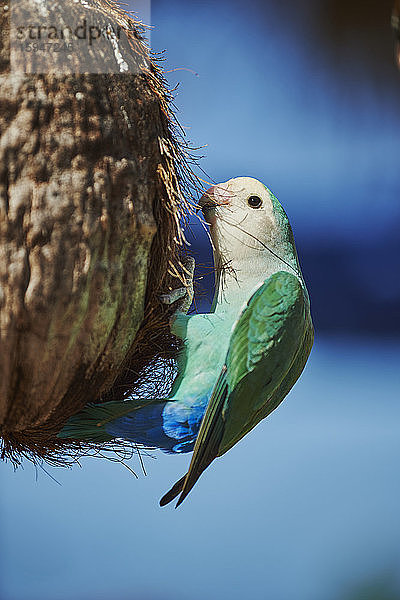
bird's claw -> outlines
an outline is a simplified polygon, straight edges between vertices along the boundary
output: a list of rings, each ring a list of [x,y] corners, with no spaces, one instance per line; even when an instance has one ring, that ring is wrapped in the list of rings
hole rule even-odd
[[[188,311],[192,303],[194,294],[193,281],[195,265],[195,261],[193,257],[189,256],[186,256],[181,259],[183,270],[183,277],[185,284],[184,286],[177,288],[166,294],[161,295],[160,299],[162,303],[170,305],[173,304],[179,300],[181,300],[177,308],[177,311],[185,313]]]
[[[172,304],[185,296],[187,292],[187,288],[185,287],[181,287],[173,290],[170,293],[161,295],[160,298],[161,302],[165,304]]]

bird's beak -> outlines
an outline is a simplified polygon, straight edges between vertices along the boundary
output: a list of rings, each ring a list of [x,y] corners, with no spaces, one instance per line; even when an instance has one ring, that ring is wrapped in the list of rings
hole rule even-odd
[[[216,207],[217,205],[215,201],[214,195],[215,187],[217,186],[212,186],[205,192],[198,202],[199,208],[198,210],[202,211],[204,218],[210,225],[214,225],[216,220]]]
[[[199,210],[201,209],[204,217],[207,222],[211,225],[215,225],[216,220],[217,216],[217,207],[225,204],[229,204],[229,194],[228,190],[224,188],[220,185],[214,185],[207,190],[200,199],[198,203],[199,205]]]

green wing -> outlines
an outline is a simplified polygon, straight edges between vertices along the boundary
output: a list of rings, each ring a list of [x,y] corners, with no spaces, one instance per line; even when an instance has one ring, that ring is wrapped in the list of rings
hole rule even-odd
[[[247,374],[255,369],[262,359],[268,358],[270,375],[273,376],[277,357],[283,352],[287,353],[291,349],[282,347],[282,342],[291,342],[296,343],[304,330],[304,323],[306,315],[306,308],[304,300],[304,291],[298,278],[287,272],[281,271],[274,274],[259,287],[252,296],[235,324],[226,361],[227,365],[227,378],[230,390],[234,389]]]
[[[224,453],[279,404],[299,376],[307,359],[312,343],[312,328],[307,294],[297,277],[287,272],[277,272],[265,281],[253,294],[234,325],[225,365],[214,388],[199,431],[188,473],[161,500],[162,506],[181,493],[177,506],[182,502],[207,466],[218,456]],[[279,389],[284,393],[278,403]],[[270,398],[275,399],[266,410]],[[299,373],[294,377],[293,368]],[[291,386],[289,380],[294,380]]]
[[[226,452],[261,420],[267,416],[280,404],[300,375],[307,361],[313,342],[313,328],[311,319],[308,295],[298,279],[290,273],[281,271],[271,276],[253,295],[234,328],[227,357],[227,381],[230,393],[223,409],[223,416],[226,424],[218,455]]]

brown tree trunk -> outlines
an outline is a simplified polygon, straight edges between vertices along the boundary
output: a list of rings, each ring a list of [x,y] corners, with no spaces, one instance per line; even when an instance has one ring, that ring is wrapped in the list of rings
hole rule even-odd
[[[93,73],[76,74],[62,71],[65,64],[59,62],[47,73],[31,73],[35,56],[18,56],[17,61],[26,61],[27,74],[10,67],[9,33],[10,25],[10,6],[3,1],[0,6],[1,47],[0,52],[0,425],[3,438],[10,439],[31,430],[38,430],[51,419],[58,425],[88,402],[94,401],[107,391],[134,353],[138,330],[147,360],[157,353],[157,331],[152,333],[153,347],[143,324],[145,313],[155,315],[161,329],[167,327],[167,317],[156,297],[166,288],[169,263],[176,261],[180,201],[175,159],[180,150],[171,130],[168,109],[168,96],[156,67],[151,62],[132,21],[106,2],[82,3],[66,0],[61,3],[51,2],[51,20],[66,23],[95,16],[122,28],[126,36],[116,52],[114,43],[89,52]],[[143,366],[139,355],[135,363]]]

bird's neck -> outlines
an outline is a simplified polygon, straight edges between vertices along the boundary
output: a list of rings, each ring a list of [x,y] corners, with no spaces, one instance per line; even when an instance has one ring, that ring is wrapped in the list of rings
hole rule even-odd
[[[221,312],[225,312],[235,308],[239,309],[249,298],[251,291],[273,274],[279,271],[287,271],[297,275],[301,280],[301,274],[296,257],[289,257],[284,261],[272,255],[266,256],[263,254],[258,257],[247,257],[231,260],[228,265],[222,265],[218,263],[218,257],[216,257],[216,290],[214,300],[214,306],[216,311]]]

